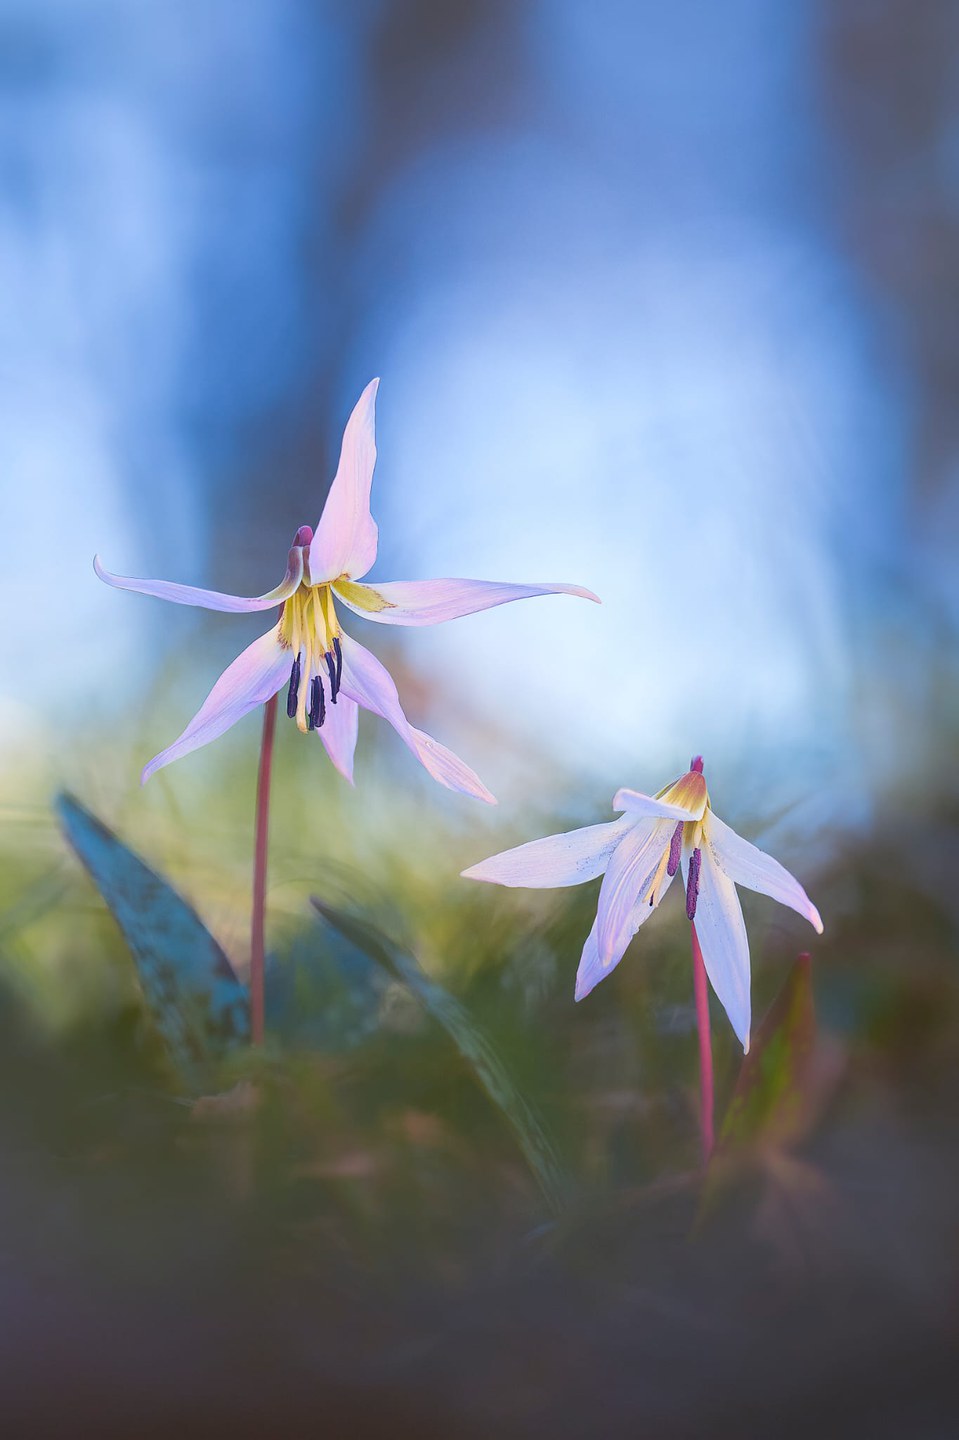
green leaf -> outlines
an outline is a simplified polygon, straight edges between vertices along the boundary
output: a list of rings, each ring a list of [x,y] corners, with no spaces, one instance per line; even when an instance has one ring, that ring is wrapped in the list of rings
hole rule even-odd
[[[809,954],[799,956],[779,993],[755,1034],[749,1054],[745,1058],[724,1121],[719,1141],[723,1147],[761,1144],[783,1146],[801,1137],[807,1126],[811,1096],[810,1083],[816,1040],[816,1027]]]
[[[113,915],[134,958],[149,1014],[179,1069],[193,1081],[228,1048],[249,1040],[249,995],[221,948],[186,901],[106,826],[72,796],[62,793],[54,803],[64,832]]]
[[[415,958],[360,919],[313,896],[312,903],[323,918],[353,944],[380,964],[391,977],[407,987],[446,1031],[488,1095],[508,1121],[552,1211],[562,1211],[571,1185],[541,1118],[519,1090],[494,1045],[472,1019],[463,1005],[423,972]]]
[[[337,935],[330,936],[332,942],[320,955],[315,938],[314,925],[293,936],[284,948],[282,964],[266,966],[266,1008],[270,1033],[287,1046],[305,1046],[330,1054],[343,1054],[357,1048],[378,1028],[382,1001],[390,983],[382,968],[365,953]]]

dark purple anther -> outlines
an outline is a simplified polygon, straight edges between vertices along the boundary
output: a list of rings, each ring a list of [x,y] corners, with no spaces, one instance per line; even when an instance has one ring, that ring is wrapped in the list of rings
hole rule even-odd
[[[333,642],[333,648],[336,661],[336,688],[338,693],[341,686],[343,658],[341,646],[339,637],[334,637]]]
[[[321,728],[325,719],[325,699],[321,677],[317,675],[312,678],[311,685],[310,705],[308,716],[308,728],[311,730]]]
[[[338,689],[338,685],[336,673],[336,664],[334,656],[331,652],[327,652],[324,657],[329,675],[331,694],[331,703],[335,704],[337,700]]]
[[[675,876],[680,864],[683,827],[684,822],[680,821],[676,826],[671,838],[667,868],[667,875],[671,877]]]
[[[298,655],[292,665],[287,700],[287,717],[293,719],[296,714],[298,702],[298,693],[301,670],[300,659]]]
[[[313,537],[313,529],[308,525],[302,525],[297,531],[293,543],[294,547],[305,547],[311,544]]]
[[[703,757],[700,755],[692,757],[690,764],[690,770],[693,772],[703,774],[704,764]]]
[[[695,918],[699,888],[701,861],[701,852],[699,848],[695,848],[690,859],[687,878],[686,907],[687,918],[692,922]]]

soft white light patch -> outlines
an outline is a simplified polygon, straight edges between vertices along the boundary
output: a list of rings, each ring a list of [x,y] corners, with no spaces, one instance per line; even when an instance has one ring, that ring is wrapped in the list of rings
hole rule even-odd
[[[678,252],[674,242],[578,274],[575,301],[566,295],[559,325],[550,290],[562,277],[544,271],[520,293],[468,274],[425,289],[399,326],[387,363],[383,398],[389,437],[374,493],[377,510],[395,544],[378,568],[401,577],[458,574],[505,580],[565,580],[593,587],[605,602],[601,610],[571,598],[528,601],[419,635],[418,656],[481,709],[510,712],[526,745],[542,736],[566,758],[629,777],[639,755],[648,763],[691,747],[713,755],[738,753],[743,732],[767,736],[765,744],[844,752],[854,743],[845,706],[852,663],[835,539],[848,533],[845,557],[852,568],[860,565],[863,529],[851,530],[865,469],[883,463],[868,448],[878,437],[879,388],[855,334],[856,314],[822,260],[782,245],[776,233],[740,233],[720,257],[691,244]],[[874,496],[866,530],[886,537],[896,500],[889,489]]]

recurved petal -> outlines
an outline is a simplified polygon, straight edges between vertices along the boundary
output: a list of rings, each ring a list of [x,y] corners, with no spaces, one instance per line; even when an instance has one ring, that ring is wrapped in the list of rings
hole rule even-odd
[[[94,557],[94,569],[99,578],[114,588],[134,591],[179,604],[201,607],[209,610],[234,613],[262,611],[281,604],[299,587],[303,576],[303,554],[301,548],[295,547],[289,551],[287,570],[283,579],[273,591],[259,597],[247,598],[166,581],[134,578],[116,575],[105,569],[98,556]]]
[[[601,962],[608,965],[617,952],[621,954],[632,936],[659,902],[666,888],[661,884],[654,890],[653,882],[659,877],[666,880],[664,860],[668,855],[673,826],[656,818],[634,822],[612,853],[601,888],[598,904],[597,946]],[[646,904],[651,894],[653,905]]]
[[[625,811],[635,818],[659,818],[685,822],[700,819],[705,809],[705,794],[700,804],[700,798],[692,794],[687,802],[684,796],[679,803],[671,803],[663,799],[649,796],[627,788],[621,788],[614,797],[612,807],[615,811]]]
[[[604,871],[612,851],[632,826],[632,820],[622,820],[586,827],[532,841],[493,856],[463,871],[464,877],[514,888],[557,888],[574,885],[593,879]]]
[[[584,588],[566,584],[513,584],[478,580],[444,579],[385,583],[374,586],[342,580],[334,587],[337,595],[355,612],[378,623],[411,626],[423,626],[436,624],[517,600],[548,594],[569,594],[600,603],[596,595]]]
[[[823,926],[819,913],[798,881],[776,860],[740,836],[711,811],[704,827],[706,840],[719,867],[733,882],[770,897],[794,910],[807,919],[818,933],[822,934]]]
[[[370,569],[377,554],[378,530],[370,512],[370,493],[376,457],[375,432],[375,401],[379,380],[374,378],[366,387],[351,414],[344,431],[339,464],[311,544],[309,557],[310,577],[313,584],[325,583],[341,576],[360,577]]]
[[[749,1049],[751,1014],[750,987],[750,966],[748,940],[741,908],[733,881],[720,869],[708,845],[702,848],[698,895],[694,922],[708,977],[745,1051]],[[683,868],[684,881],[688,874],[688,853],[684,847]]]
[[[323,725],[317,731],[334,766],[349,783],[353,785],[353,768],[355,748],[357,740],[359,707],[352,699],[341,691],[335,704],[328,704]]]
[[[425,733],[410,725],[402,709],[393,679],[379,660],[352,638],[345,635],[341,637],[343,664],[341,691],[361,706],[387,720],[434,779],[446,787],[493,804],[495,799],[471,769],[451,751]]]
[[[190,752],[215,740],[247,713],[272,697],[290,676],[291,652],[279,642],[279,625],[249,646],[220,676],[203,705],[176,741],[151,760],[142,771],[141,784],[162,767]]]

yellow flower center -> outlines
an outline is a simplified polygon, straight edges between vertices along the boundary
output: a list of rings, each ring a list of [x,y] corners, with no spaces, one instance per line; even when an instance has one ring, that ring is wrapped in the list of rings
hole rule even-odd
[[[302,732],[321,726],[325,716],[328,690],[330,703],[336,703],[342,661],[339,643],[341,632],[335,612],[331,584],[311,585],[303,583],[284,603],[279,625],[279,642],[291,651],[291,677],[288,698],[288,714]]]

